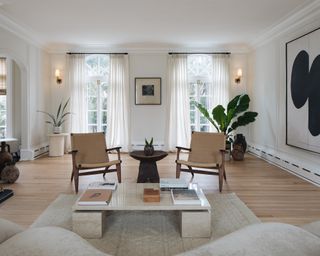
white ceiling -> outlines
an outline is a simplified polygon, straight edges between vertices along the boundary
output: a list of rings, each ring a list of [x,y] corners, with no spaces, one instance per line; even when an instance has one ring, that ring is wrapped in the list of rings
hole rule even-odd
[[[28,31],[32,37],[51,49],[61,48],[66,49],[104,47],[123,49],[140,48],[168,48],[172,49],[203,48],[216,48],[227,49],[231,46],[248,44],[271,27],[277,24],[314,0],[53,0],[0,0],[0,12]]]

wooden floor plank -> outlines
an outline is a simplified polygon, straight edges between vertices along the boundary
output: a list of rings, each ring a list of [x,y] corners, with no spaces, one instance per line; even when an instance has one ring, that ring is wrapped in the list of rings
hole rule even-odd
[[[224,185],[223,193],[235,192],[261,220],[267,222],[281,222],[299,225],[320,219],[320,188],[307,182],[256,157],[246,154],[245,161],[238,162],[232,161],[228,162],[226,167],[228,183]],[[4,186],[14,190],[15,196],[0,205],[0,217],[8,219],[26,227],[30,225],[60,193],[74,193],[73,183],[70,182],[71,159],[69,154],[62,157],[45,157],[32,161],[18,163],[21,175],[15,184]],[[122,154],[122,176],[123,182],[136,182],[139,162],[133,159],[127,154]],[[175,154],[170,154],[166,158],[158,162],[158,166],[160,177],[175,177]],[[209,193],[218,193],[218,180],[216,176],[209,176],[196,174],[194,180]],[[102,180],[102,175],[80,177],[80,190],[85,189],[89,182]],[[116,180],[116,174],[107,174],[106,178]],[[181,177],[189,180],[191,175],[183,172]]]

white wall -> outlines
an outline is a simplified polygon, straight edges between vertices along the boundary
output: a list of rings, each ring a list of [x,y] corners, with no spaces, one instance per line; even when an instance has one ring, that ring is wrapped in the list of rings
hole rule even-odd
[[[165,142],[167,111],[167,53],[142,53],[138,54],[134,53],[129,55],[130,79],[130,102],[131,110],[130,114],[131,118],[131,140],[132,144],[144,144],[144,139],[154,137],[154,144],[164,144]],[[135,105],[135,77],[162,77],[161,105],[150,105],[146,106],[142,105]]]
[[[273,161],[269,154],[273,156],[277,156],[282,159],[276,159],[275,162],[279,165],[289,169],[297,174],[315,182],[320,183],[320,178],[315,174],[320,174],[320,155],[292,147],[286,145],[285,139],[286,133],[286,76],[285,47],[285,43],[314,29],[320,26],[320,16],[315,17],[311,16],[302,17],[297,24],[293,23],[290,28],[286,27],[286,32],[266,43],[257,47],[250,53],[249,60],[249,92],[253,101],[251,107],[259,113],[258,119],[250,128],[249,143],[256,148],[264,152],[259,153],[262,157],[269,158],[268,160]],[[309,169],[311,173],[305,171],[301,168]]]
[[[44,120],[44,116],[39,115],[36,110],[49,110],[50,106],[49,85],[48,69],[50,56],[44,51],[31,42],[21,38],[13,33],[0,27],[0,38],[1,42],[0,51],[0,55],[14,60],[19,68],[20,72],[21,86],[21,92],[15,92],[22,97],[20,98],[14,98],[14,101],[21,101],[21,119],[20,123],[21,127],[21,154],[22,159],[33,159],[34,149],[46,143],[47,139],[47,133]]]

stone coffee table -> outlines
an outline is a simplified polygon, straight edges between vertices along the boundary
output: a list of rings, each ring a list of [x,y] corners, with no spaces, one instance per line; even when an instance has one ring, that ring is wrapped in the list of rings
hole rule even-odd
[[[193,185],[197,190],[198,195],[201,201],[201,205],[174,205],[172,200],[170,191],[160,191],[160,202],[149,203],[143,202],[143,194],[144,188],[155,188],[159,189],[159,184],[155,183],[119,183],[116,190],[113,192],[111,201],[109,205],[99,206],[80,206],[76,202],[72,208],[73,211],[72,218],[73,231],[85,238],[101,238],[103,234],[106,218],[106,211],[130,211],[180,211],[180,228],[182,237],[211,237],[211,207],[202,190]]]

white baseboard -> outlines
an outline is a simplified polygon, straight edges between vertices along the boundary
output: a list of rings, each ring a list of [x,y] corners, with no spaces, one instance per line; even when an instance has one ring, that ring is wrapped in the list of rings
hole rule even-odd
[[[263,159],[268,162],[281,168],[317,186],[320,186],[320,178],[319,171],[308,168],[301,163],[297,160],[291,159],[282,154],[280,154],[276,151],[256,145],[248,144],[248,152],[258,157]]]
[[[43,143],[43,144],[36,146],[31,149],[21,149],[20,152],[21,156],[20,160],[22,161],[26,161],[33,160],[43,155],[48,153],[49,151],[49,147],[48,143]]]

